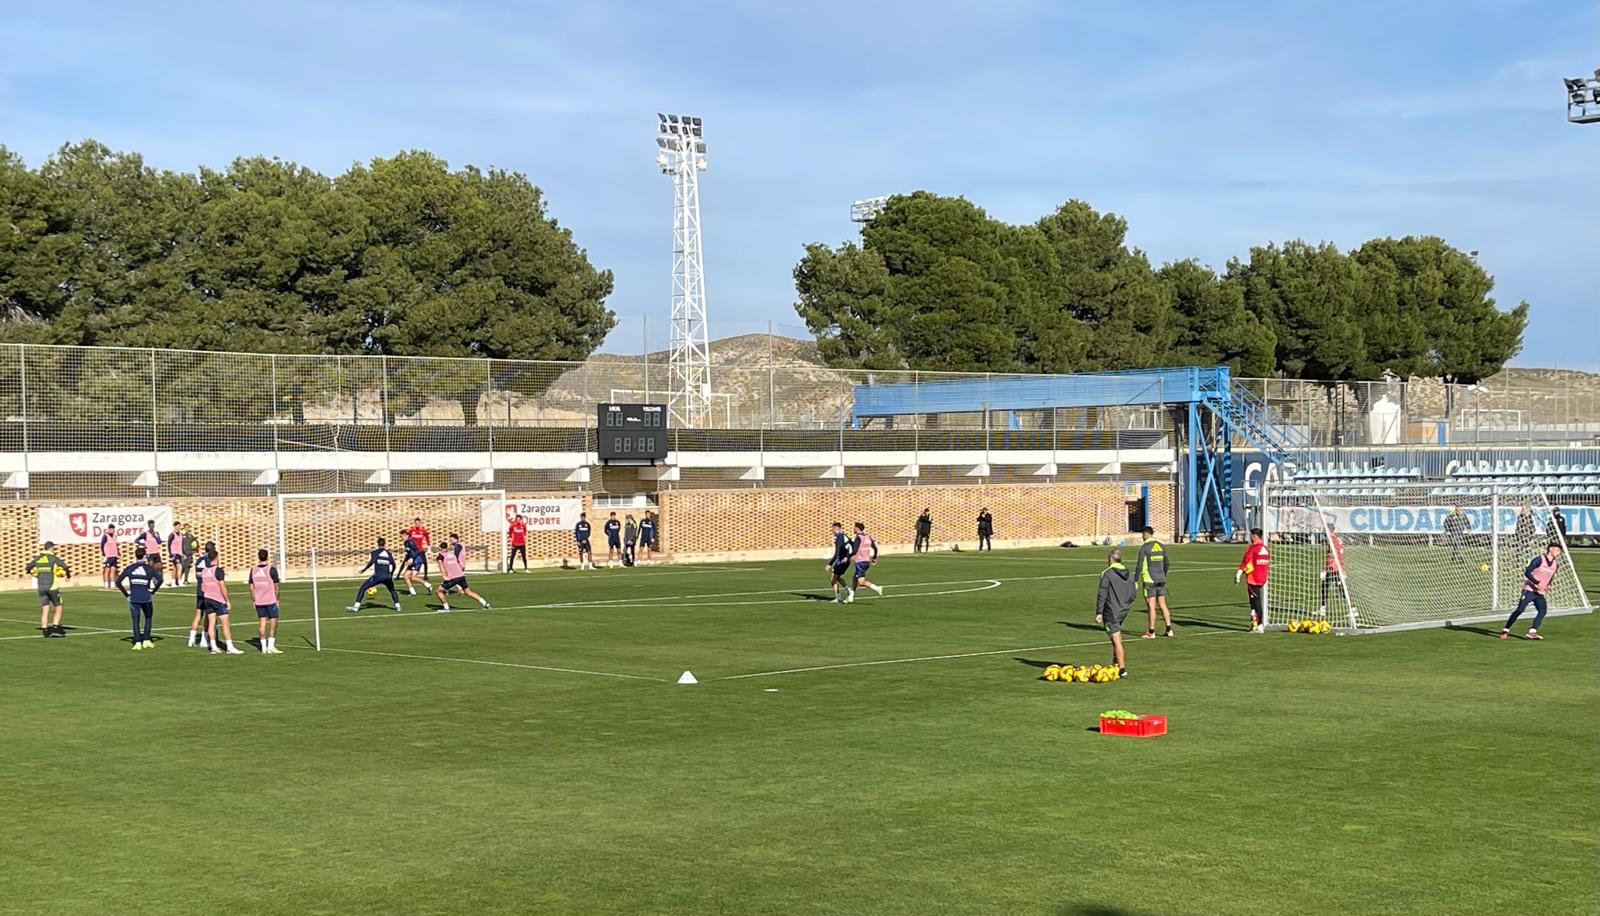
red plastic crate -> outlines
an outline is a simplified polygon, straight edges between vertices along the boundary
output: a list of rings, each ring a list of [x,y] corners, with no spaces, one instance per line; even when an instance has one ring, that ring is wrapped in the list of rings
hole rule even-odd
[[[1166,734],[1167,726],[1165,716],[1145,715],[1132,720],[1120,719],[1100,718],[1100,733],[1105,734],[1139,737],[1152,737]]]

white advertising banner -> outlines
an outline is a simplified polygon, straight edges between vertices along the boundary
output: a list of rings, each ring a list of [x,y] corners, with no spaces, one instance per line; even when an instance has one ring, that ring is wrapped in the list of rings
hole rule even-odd
[[[1445,521],[1454,510],[1450,505],[1432,506],[1324,506],[1320,513],[1333,530],[1341,534],[1443,534]],[[1282,532],[1305,531],[1316,525],[1316,510],[1309,507],[1279,507],[1273,529]],[[1595,507],[1562,507],[1569,535],[1600,533],[1600,511]],[[1468,533],[1486,534],[1490,529],[1491,509],[1484,507],[1463,507],[1468,523]],[[1494,526],[1496,533],[1514,533],[1521,507],[1513,505],[1499,507]],[[1542,509],[1533,512],[1536,529],[1541,537],[1546,531],[1550,513]]]
[[[480,500],[480,507],[483,532],[504,532],[508,522],[520,514],[525,518],[528,531],[571,531],[578,521],[584,504],[582,499],[559,498],[543,499],[517,499],[507,498],[504,503],[504,516],[499,518],[501,502],[497,500]]]
[[[99,544],[103,534],[110,529],[119,541],[129,541],[145,530],[149,521],[155,521],[157,530],[163,539],[171,532],[173,514],[170,506],[109,506],[75,507],[44,506],[39,508],[39,540],[62,544]]]

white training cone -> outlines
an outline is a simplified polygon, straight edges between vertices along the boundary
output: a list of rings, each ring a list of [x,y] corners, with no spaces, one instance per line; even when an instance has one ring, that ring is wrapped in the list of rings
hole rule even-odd
[[[698,684],[697,680],[691,671],[685,670],[676,683],[680,685],[689,685]]]

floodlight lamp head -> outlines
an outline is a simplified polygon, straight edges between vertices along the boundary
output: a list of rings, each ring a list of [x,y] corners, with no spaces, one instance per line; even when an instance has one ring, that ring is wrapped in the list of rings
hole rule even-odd
[[[1563,81],[1569,91],[1580,90],[1586,88],[1586,81],[1582,78],[1563,78]]]
[[[667,115],[658,112],[658,118],[662,124],[667,123]]]

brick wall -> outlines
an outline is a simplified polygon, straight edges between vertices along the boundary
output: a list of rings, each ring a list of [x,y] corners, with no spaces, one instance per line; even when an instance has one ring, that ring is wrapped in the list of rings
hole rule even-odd
[[[778,489],[678,490],[660,493],[665,546],[674,556],[826,549],[830,522],[837,520],[848,526],[859,520],[885,546],[912,545],[915,519],[923,507],[931,508],[934,521],[932,541],[936,547],[958,541],[969,549],[976,541],[976,515],[985,506],[993,513],[996,543],[1045,542],[1126,534],[1127,513],[1121,484],[998,484],[988,485]],[[1169,537],[1174,527],[1173,485],[1150,484],[1150,524]]]

